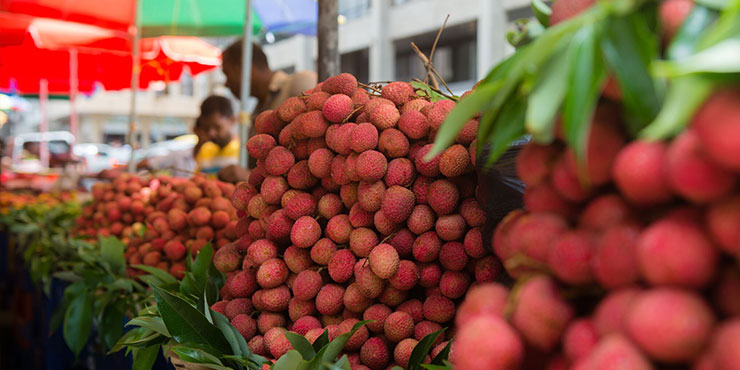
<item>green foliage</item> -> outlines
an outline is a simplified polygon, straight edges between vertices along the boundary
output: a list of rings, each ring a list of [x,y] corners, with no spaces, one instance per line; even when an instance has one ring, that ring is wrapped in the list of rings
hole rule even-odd
[[[460,101],[450,113],[437,134],[434,147],[428,158],[440,153],[449,145],[469,118],[480,113],[477,143],[478,155],[486,147],[491,148],[486,164],[491,165],[514,141],[529,133],[535,142],[547,145],[556,138],[556,122],[561,121],[565,140],[574,150],[583,167],[588,134],[594,111],[608,78],[613,78],[619,89],[627,130],[632,136],[655,140],[664,139],[681,131],[694,113],[720,81],[740,81],[740,0],[700,0],[667,49],[666,59],[661,60],[661,46],[656,2],[644,0],[597,1],[593,6],[574,17],[540,32],[534,26],[546,26],[549,21],[549,8],[541,0],[531,0],[536,20],[520,21],[518,31],[510,34],[509,39],[517,48],[516,52],[493,68],[473,92]]]

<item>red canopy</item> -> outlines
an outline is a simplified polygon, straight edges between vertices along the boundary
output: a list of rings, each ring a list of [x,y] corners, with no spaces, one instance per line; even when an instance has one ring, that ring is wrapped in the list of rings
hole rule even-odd
[[[136,0],[115,0],[111,1],[99,0],[0,0],[0,11],[34,17],[45,18],[85,24],[115,31],[129,32],[134,19]]]
[[[49,83],[49,94],[67,94],[71,90],[70,81],[73,77],[70,68],[70,63],[74,63],[73,58],[77,57],[77,66],[78,92],[91,94],[97,81],[107,90],[117,90],[129,88],[132,70],[132,57],[130,52],[117,51],[115,46],[112,50],[95,48],[90,45],[105,43],[113,46],[126,44],[128,40],[106,35],[99,39],[93,38],[94,33],[87,34],[76,31],[79,36],[74,38],[55,37],[55,27],[47,25],[36,28],[32,24],[19,45],[0,47],[0,90],[7,91],[14,89],[22,93],[38,93],[40,79],[46,79]],[[147,88],[152,81],[170,82],[179,80],[186,66],[192,76],[220,66],[220,50],[197,37],[161,37],[140,40],[141,60],[139,82],[139,88]],[[86,42],[87,47],[73,48],[72,42]],[[0,23],[0,34],[4,34],[5,24]],[[69,30],[65,25],[62,31]]]

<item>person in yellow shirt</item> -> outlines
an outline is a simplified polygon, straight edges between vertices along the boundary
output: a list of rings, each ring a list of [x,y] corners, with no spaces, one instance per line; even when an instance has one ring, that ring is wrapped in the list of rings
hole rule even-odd
[[[217,177],[224,181],[233,181],[230,175],[234,167],[238,167],[240,141],[234,131],[236,119],[231,101],[223,96],[212,95],[205,99],[201,105],[200,119],[207,141],[199,149],[195,158],[198,168],[198,172],[213,177]]]

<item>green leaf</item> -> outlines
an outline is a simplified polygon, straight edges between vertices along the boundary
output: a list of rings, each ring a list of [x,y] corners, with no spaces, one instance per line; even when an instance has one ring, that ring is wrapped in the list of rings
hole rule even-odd
[[[316,353],[311,344],[304,336],[286,330],[286,337],[291,344],[293,348],[299,352],[303,358],[305,360],[309,361],[313,359]]]
[[[662,140],[680,132],[684,129],[693,115],[710,94],[714,86],[711,80],[698,76],[689,76],[673,79],[668,89],[664,105],[655,120],[638,134],[641,138],[651,140]]]
[[[159,345],[153,345],[145,348],[138,348],[133,350],[133,361],[132,370],[151,370],[158,355]]]
[[[439,335],[443,333],[446,329],[442,329],[431,334],[426,335],[421,341],[420,340],[414,348],[410,356],[406,369],[409,370],[417,370],[421,369],[420,365],[422,364],[432,348]]]
[[[224,354],[222,349],[228,347],[229,345],[220,330],[210,323],[202,313],[182,299],[158,287],[152,287],[160,314],[168,331],[177,342],[181,344],[195,346],[206,350],[219,356]]]
[[[630,16],[612,19],[605,37],[602,39],[601,46],[604,56],[615,74],[622,97],[622,101],[630,117],[627,121],[630,133],[634,135],[648,124],[656,117],[662,102],[655,87],[655,82],[650,74],[648,64],[658,55],[658,42],[654,33],[649,29],[646,19],[640,14],[634,14]]]
[[[730,3],[730,1],[726,0],[694,0],[696,4],[695,6],[700,5],[704,7],[713,8],[713,9],[722,10],[728,7]]]
[[[142,265],[133,265],[132,267],[142,270],[150,274],[156,278],[156,280],[149,280],[153,282],[161,281],[162,284],[157,284],[155,285],[176,285],[179,281],[167,272],[161,269],[152,266]]]
[[[351,365],[349,361],[348,356],[345,354],[335,363],[330,366],[328,370],[351,370]]]
[[[185,295],[194,297],[199,300],[202,295],[208,279],[208,272],[211,265],[214,250],[209,242],[198,254],[192,264],[190,270],[186,273],[184,278],[180,285],[180,291]]]
[[[499,118],[495,123],[494,128],[489,137],[486,137],[482,142],[490,143],[491,149],[485,165],[489,166],[495,162],[509,147],[512,142],[524,135],[524,123],[527,106],[524,97],[516,96],[506,103],[502,110]],[[487,111],[481,119],[481,123],[486,122],[491,122],[495,113]]]
[[[699,4],[695,4],[691,12],[687,17],[676,35],[668,46],[666,54],[669,60],[676,60],[682,59],[695,53],[698,47],[701,38],[707,28],[717,19],[718,13],[705,6]]]
[[[411,81],[410,83],[414,89],[423,91],[423,95],[419,95],[417,91],[417,95],[427,97],[431,102],[435,102],[441,100],[449,100],[448,98],[431,89],[429,85],[420,81]]]
[[[598,27],[594,25],[587,25],[576,33],[569,48],[573,59],[572,67],[569,77],[569,89],[566,96],[563,108],[563,127],[566,141],[570,147],[574,149],[577,158],[582,166],[585,157],[588,135],[590,129],[591,119],[605,79],[605,71],[603,61],[597,47],[600,34]]]
[[[740,72],[740,37],[736,38],[728,39],[679,61],[655,61],[653,70],[656,75],[667,77],[675,77],[698,73],[736,73]]]
[[[321,357],[317,355],[312,362],[317,362],[317,360],[324,362],[333,362],[337,357],[343,349],[346,343],[357,330],[371,321],[367,320],[365,321],[361,321],[355,324],[350,332],[342,334],[337,337],[324,348],[324,352]]]
[[[295,350],[290,350],[282,356],[272,365],[271,370],[296,370],[301,368],[301,366],[305,366],[305,362],[302,358],[301,354]]]
[[[550,7],[541,0],[531,0],[531,7],[536,19],[544,26],[549,26],[549,22],[552,11]]]
[[[570,64],[569,53],[564,52],[560,52],[555,54],[538,75],[538,79],[534,89],[529,96],[529,100],[526,115],[525,125],[527,132],[533,136],[533,140],[542,144],[548,144],[553,141],[555,128],[556,116],[564,100],[568,85],[568,76]]]
[[[86,291],[84,291],[73,298],[66,310],[63,328],[63,335],[66,343],[75,355],[79,354],[86,344],[89,337],[93,319],[92,312],[92,301],[93,295]]]
[[[314,342],[312,346],[315,352],[319,351],[329,343],[328,330],[327,328]]]
[[[136,326],[140,327],[147,328],[164,336],[168,337],[172,337],[166,327],[162,318],[157,316],[141,316],[133,319],[126,323],[126,326]]]
[[[113,347],[123,334],[123,322],[125,315],[127,303],[125,300],[118,300],[113,303],[108,305],[104,309],[98,329],[99,334],[102,338],[103,343],[107,349],[113,348]]]
[[[444,360],[448,360],[451,347],[452,343],[452,340],[450,340],[440,353],[438,353],[433,359],[431,363],[432,364],[438,365],[442,365]]]
[[[235,328],[231,324],[227,317],[216,311],[211,310],[210,308],[206,308],[206,310],[213,318],[214,325],[220,330],[231,348],[231,354],[238,356],[248,356],[250,352],[244,353],[236,336],[243,338],[239,332],[234,330]]]
[[[498,90],[497,86],[493,84],[489,84],[484,86],[480,86],[476,89],[471,94],[460,100],[450,112],[437,133],[434,145],[431,151],[425,156],[425,160],[430,160],[443,151],[454,141],[458,133],[462,128],[474,115],[482,110],[487,105]]]
[[[109,266],[111,272],[120,276],[125,275],[125,271],[126,261],[124,255],[125,246],[117,237],[103,237],[99,237],[101,261]]]
[[[49,335],[53,334],[60,325],[61,325],[66,314],[66,312],[69,302],[69,300],[65,294],[62,298],[59,304],[55,308],[53,313],[50,319],[49,330]]]
[[[181,359],[187,362],[201,364],[208,364],[223,365],[223,363],[215,356],[198,348],[194,348],[181,345],[176,345],[171,348],[171,351],[177,355]]]

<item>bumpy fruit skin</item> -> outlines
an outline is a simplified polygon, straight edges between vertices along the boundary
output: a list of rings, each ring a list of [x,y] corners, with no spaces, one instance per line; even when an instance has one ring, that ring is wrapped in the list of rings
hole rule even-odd
[[[673,288],[656,288],[639,295],[626,318],[626,323],[630,338],[644,351],[654,359],[668,363],[679,363],[694,360],[699,356],[708,342],[712,332],[715,320],[711,309],[702,298],[695,293]]]
[[[343,304],[344,288],[338,285],[333,284],[323,285],[316,297],[316,307],[319,313],[323,315],[335,315],[339,313],[343,310],[344,306]]]
[[[427,144],[422,147],[414,157],[414,162],[417,170],[421,175],[432,178],[440,175],[440,170],[439,166],[440,160],[440,156],[438,155],[429,160],[424,157],[430,152],[433,147],[433,144]]]
[[[327,78],[327,80],[323,82],[322,87],[322,91],[332,94],[344,94],[348,96],[352,96],[355,92],[358,84],[356,78],[352,75],[348,73],[341,73],[341,74]]]
[[[468,291],[462,304],[457,308],[457,312],[455,318],[455,324],[459,327],[463,327],[475,317],[483,315],[487,315],[503,317],[508,301],[509,290],[503,285],[495,283],[488,283],[474,286]]]
[[[355,128],[353,128],[351,135],[351,149],[356,152],[360,153],[366,150],[371,150],[376,148],[378,144],[379,134],[377,128],[369,122],[359,123]]]
[[[295,164],[295,158],[292,152],[288,149],[281,146],[277,146],[270,150],[265,159],[265,169],[270,175],[279,176],[287,173],[290,168]]]
[[[397,343],[406,338],[412,338],[414,334],[414,322],[412,318],[408,313],[397,311],[387,317],[384,323],[384,332],[388,340],[392,342]]]
[[[455,305],[453,301],[448,298],[441,295],[433,295],[427,297],[423,304],[424,319],[441,324],[447,323],[453,319],[455,315]]]
[[[353,107],[351,99],[349,96],[342,94],[336,94],[327,99],[322,108],[322,113],[327,120],[334,123],[341,123],[347,118],[352,111]]]
[[[285,100],[277,109],[277,114],[278,118],[284,122],[291,122],[300,114],[306,111],[306,105],[300,98],[296,97],[292,97]]]
[[[370,122],[377,127],[379,131],[380,131],[395,127],[400,117],[400,114],[397,108],[392,104],[380,104],[373,109],[369,114]]]
[[[640,231],[639,227],[628,224],[617,224],[606,229],[600,239],[594,251],[591,263],[595,279],[604,287],[613,289],[628,286],[637,282],[640,276],[636,253],[636,246]]]
[[[309,216],[302,216],[296,220],[291,229],[291,240],[295,246],[302,248],[309,248],[317,242],[321,236],[321,229],[319,223],[313,218]]]
[[[250,340],[256,333],[257,329],[255,320],[250,317],[246,314],[239,314],[231,319],[231,323],[239,332],[243,336],[245,340]]]
[[[373,150],[369,150],[360,154],[357,159],[356,168],[358,174],[363,181],[374,182],[382,179],[386,172],[388,163],[386,157],[380,152]]]
[[[596,345],[599,339],[599,335],[591,319],[579,319],[573,321],[566,329],[563,338],[563,344],[564,352],[571,361],[575,361],[588,355]]]
[[[441,155],[439,165],[441,174],[448,177],[454,177],[462,175],[470,168],[470,156],[468,150],[463,145],[455,144],[445,150]]]
[[[406,221],[413,210],[415,198],[413,192],[410,190],[401,186],[395,185],[387,189],[383,198],[381,209],[386,217],[392,222],[399,223]]]
[[[266,332],[264,336],[265,344],[269,351],[275,358],[279,358],[287,352],[293,348],[287,338],[285,334],[285,330],[282,328],[275,327]]]
[[[413,350],[418,343],[417,339],[408,338],[403,340],[397,344],[394,350],[394,359],[396,363],[400,366],[404,368],[407,366],[408,362]]]
[[[352,277],[353,273],[352,268],[356,262],[356,259],[353,253],[347,249],[343,249],[336,252],[329,261],[328,268],[329,273],[332,279],[333,280],[338,283],[345,283]]]
[[[378,150],[390,158],[397,158],[407,156],[410,146],[408,139],[402,132],[394,128],[385,129],[379,136],[378,145]]]
[[[399,264],[399,257],[395,248],[389,244],[384,243],[375,247],[370,253],[368,259],[372,271],[379,277],[383,279],[389,279],[397,272]]]
[[[740,228],[736,227],[740,224],[740,196],[735,196],[730,198],[721,200],[710,206],[706,214],[706,221],[707,229],[714,242],[725,252],[735,255],[740,255]]]
[[[456,369],[463,370],[486,369],[518,369],[524,356],[524,346],[519,336],[501,317],[482,315],[472,320],[466,325],[459,329],[455,338],[455,351],[452,360]]]
[[[276,141],[274,137],[270,135],[266,134],[258,134],[249,139],[247,143],[247,149],[250,156],[259,159],[264,159],[269,151],[276,146]]]
[[[390,361],[390,352],[384,340],[378,337],[372,337],[363,344],[360,351],[360,361],[373,370],[383,370]]]
[[[454,108],[455,104],[452,100],[439,100],[431,105],[427,113],[428,122],[433,131],[439,129],[439,128],[449,112]]]
[[[573,231],[562,234],[554,243],[548,253],[548,264],[558,278],[565,283],[573,285],[579,285],[586,284],[592,281],[593,277],[591,265],[592,256],[594,252],[594,244],[591,235],[583,232]]]
[[[398,122],[398,127],[409,139],[416,140],[421,139],[427,136],[429,131],[429,125],[426,116],[418,111],[416,110],[410,109],[402,112]]]
[[[396,105],[401,106],[405,104],[414,94],[414,90],[410,83],[398,81],[394,81],[382,87],[381,96],[391,101]]]

